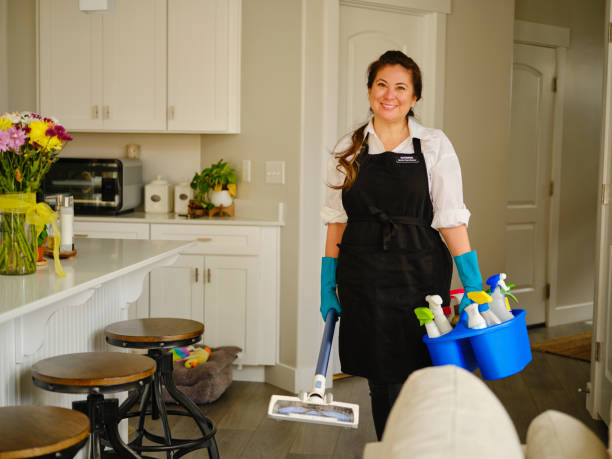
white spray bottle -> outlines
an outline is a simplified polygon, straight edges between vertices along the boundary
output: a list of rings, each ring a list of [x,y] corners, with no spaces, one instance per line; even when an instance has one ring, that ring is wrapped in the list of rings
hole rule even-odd
[[[414,310],[416,315],[420,322],[420,325],[425,325],[427,334],[429,338],[435,338],[441,336],[437,326],[434,321],[434,314],[427,308],[423,307],[419,307]]]
[[[491,326],[496,325],[501,323],[501,321],[494,313],[489,307],[489,303],[492,299],[490,295],[483,291],[479,291],[475,292],[468,292],[468,298],[474,302],[478,304],[478,310],[480,314],[485,320],[487,326]]]
[[[468,328],[473,329],[482,329],[487,327],[486,321],[480,314],[478,310],[478,306],[476,303],[472,303],[464,308],[468,316]]]
[[[489,277],[486,282],[490,288],[492,301],[489,304],[496,316],[503,322],[510,320],[515,316],[507,309],[506,305],[505,292],[509,288],[505,285],[506,273],[501,273]]]
[[[452,327],[448,320],[444,314],[442,308],[442,298],[438,295],[427,295],[424,299],[428,302],[430,311],[432,312],[434,317],[434,321],[441,335],[443,335],[451,331]]]

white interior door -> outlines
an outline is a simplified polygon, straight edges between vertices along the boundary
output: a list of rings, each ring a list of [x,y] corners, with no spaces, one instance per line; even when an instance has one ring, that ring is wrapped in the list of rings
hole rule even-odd
[[[506,218],[506,270],[510,282],[516,285],[515,293],[519,301],[519,306],[527,311],[527,324],[542,323],[546,321],[547,281],[547,253],[549,226],[553,115],[554,101],[553,82],[556,66],[555,52],[553,48],[521,44],[515,44],[512,83],[511,124],[511,136],[508,166],[508,192]]]
[[[612,258],[612,214],[610,210],[609,199],[610,193],[605,189],[610,187],[612,174],[612,67],[612,48],[606,39],[604,61],[604,76],[605,80],[602,122],[603,135],[600,162],[600,180],[601,192],[598,204],[598,219],[596,249],[595,299],[593,315],[593,337],[591,363],[591,379],[592,387],[591,392],[587,397],[587,407],[593,417],[601,417],[608,425],[610,421],[610,410],[612,398],[612,313],[612,288],[612,273],[610,269]],[[612,23],[610,0],[606,0],[606,15]]]

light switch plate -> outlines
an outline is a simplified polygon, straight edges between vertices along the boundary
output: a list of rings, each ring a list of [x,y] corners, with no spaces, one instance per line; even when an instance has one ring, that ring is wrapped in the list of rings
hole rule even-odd
[[[242,181],[245,182],[251,182],[251,160],[243,160],[242,163]]]
[[[285,161],[265,161],[265,175],[267,184],[285,184]]]

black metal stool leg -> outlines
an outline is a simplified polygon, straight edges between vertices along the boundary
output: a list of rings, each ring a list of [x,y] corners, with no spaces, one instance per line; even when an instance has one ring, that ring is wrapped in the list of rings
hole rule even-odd
[[[158,361],[158,368],[161,372],[162,381],[168,392],[180,405],[182,405],[193,418],[204,437],[200,440],[201,444],[190,447],[186,447],[179,452],[176,457],[179,457],[194,450],[202,448],[207,448],[210,459],[216,459],[219,457],[217,445],[214,436],[216,432],[216,428],[213,422],[204,416],[199,407],[190,399],[181,392],[176,386],[173,379],[173,364],[171,355],[167,353],[161,355]]]
[[[173,446],[167,412],[166,410],[165,403],[162,396],[162,379],[157,373],[158,369],[155,376],[153,383],[153,392],[154,392],[160,419],[162,423],[162,427],[164,435],[165,444],[168,446]],[[170,459],[175,456],[174,455],[172,450],[167,450],[167,458]]]
[[[142,395],[139,407],[139,415],[138,426],[136,430],[137,435],[135,439],[132,443],[139,450],[142,446],[142,441],[144,434],[144,427],[145,419],[147,412],[147,406],[151,398],[151,387],[152,383],[147,384]]]
[[[103,395],[99,394],[89,394],[86,400],[72,402],[72,408],[87,415],[90,421],[90,428],[87,457],[90,459],[101,459],[101,454],[100,434],[103,430],[103,419],[102,414],[100,411],[100,404],[104,399]]]
[[[119,420],[118,416],[119,410],[118,399],[107,399],[103,401],[103,413],[104,427],[108,438],[116,454],[123,458],[130,459],[139,459],[140,457],[121,440],[118,429],[118,424]]]

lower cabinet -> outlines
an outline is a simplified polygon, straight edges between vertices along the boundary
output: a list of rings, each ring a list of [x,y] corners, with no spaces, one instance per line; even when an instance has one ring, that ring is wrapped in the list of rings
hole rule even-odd
[[[110,238],[133,238],[157,240],[174,240],[197,241],[195,245],[181,254],[175,264],[153,270],[145,281],[143,294],[135,306],[130,308],[130,318],[143,317],[170,317],[192,319],[204,323],[205,329],[202,342],[211,347],[230,345],[238,346],[243,349],[234,363],[241,365],[274,365],[277,357],[279,291],[280,227],[139,223],[123,223],[80,221],[75,222],[75,232],[85,237]]]
[[[175,265],[155,269],[150,274],[150,317],[170,317],[196,320],[204,323],[204,285],[202,281],[204,270],[204,257],[196,255],[180,255]]]

